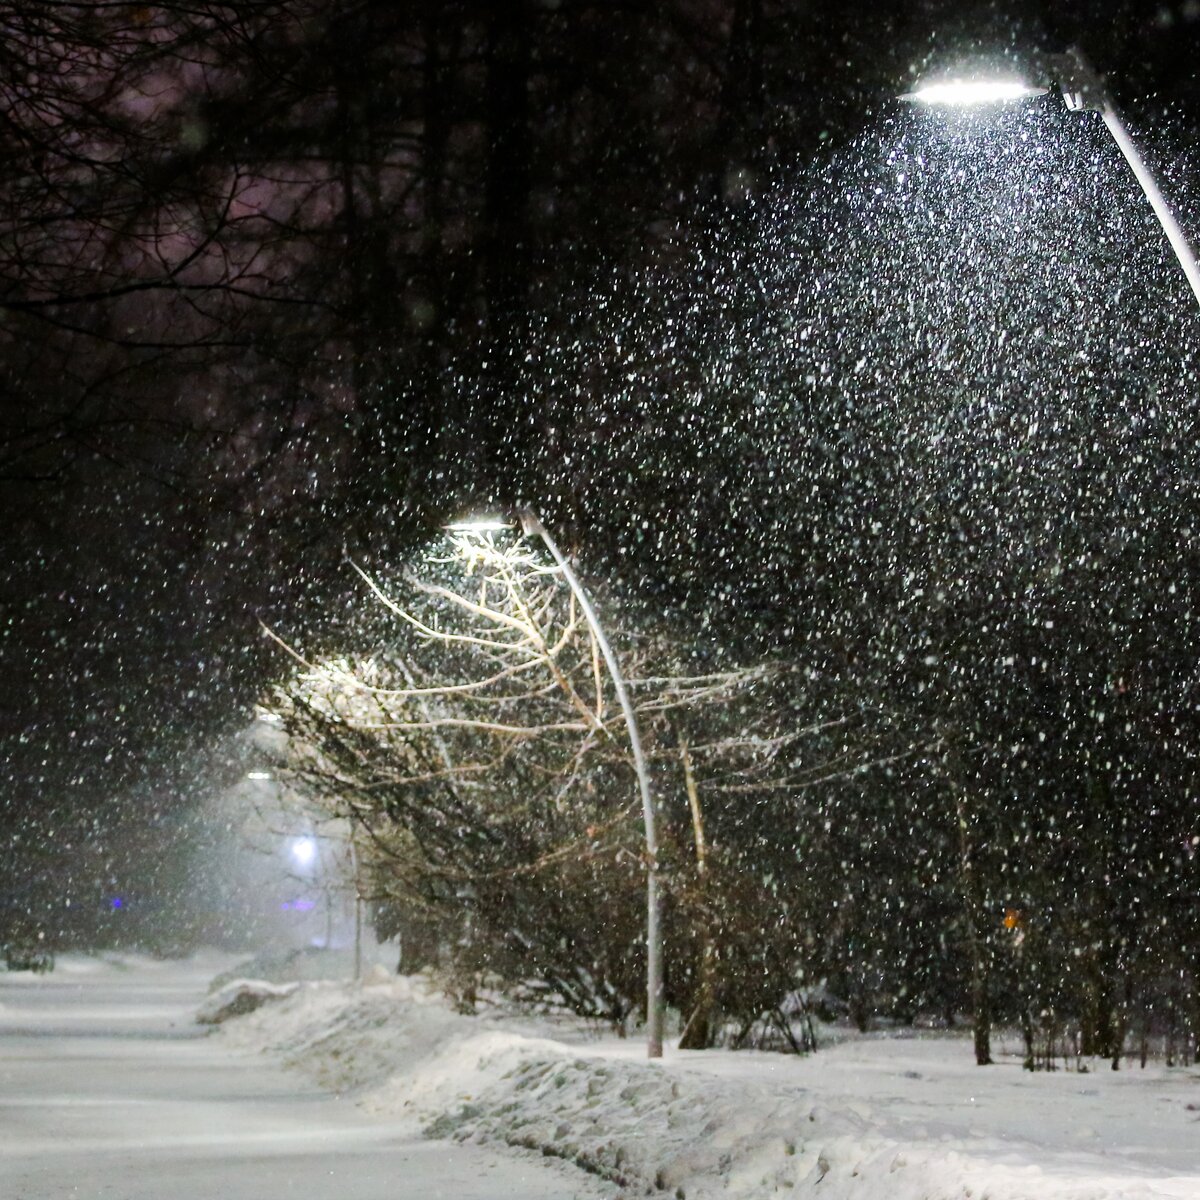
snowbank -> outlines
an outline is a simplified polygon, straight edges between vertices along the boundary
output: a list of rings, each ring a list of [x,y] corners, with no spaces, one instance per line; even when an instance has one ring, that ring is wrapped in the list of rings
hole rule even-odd
[[[1200,1199],[1200,1071],[1194,1069],[1029,1075],[1016,1063],[975,1069],[967,1042],[955,1037],[853,1039],[805,1059],[750,1053],[671,1053],[660,1063],[645,1062],[641,1045],[575,1035],[576,1045],[543,1036],[527,1022],[463,1017],[451,1012],[422,979],[376,980],[364,985],[308,984],[277,1004],[227,1026],[225,1035],[247,1048],[273,1050],[335,1091],[354,1090],[362,1103],[436,1136],[524,1147],[573,1162],[630,1193],[656,1192],[696,1200],[806,1194],[845,1200],[1147,1200],[1168,1197]]]
[[[182,971],[206,978],[227,967],[237,959],[225,951],[204,949],[182,958],[162,958],[138,951],[101,951],[90,953],[75,951],[57,954],[53,970],[42,973],[30,971],[6,971],[0,965],[0,973],[6,986],[24,984],[36,987],[104,978],[116,980],[133,973],[145,975],[160,975],[174,979]]]
[[[269,1002],[283,999],[290,995],[299,987],[298,983],[277,985],[261,980],[236,979],[223,986],[204,1001],[197,1010],[196,1023],[213,1025],[220,1024],[234,1017],[251,1013]]]
[[[214,991],[239,978],[259,979],[274,983],[327,980],[344,980],[350,978],[354,968],[353,948],[308,946],[264,951],[249,959],[244,959],[215,977],[210,984],[210,991]],[[363,968],[366,973],[380,966],[389,979],[394,977],[395,952],[385,948],[370,946],[364,948]]]

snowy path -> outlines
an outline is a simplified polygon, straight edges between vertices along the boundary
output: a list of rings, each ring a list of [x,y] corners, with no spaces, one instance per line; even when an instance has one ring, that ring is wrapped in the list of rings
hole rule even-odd
[[[61,1200],[72,1195],[92,1200],[227,1200],[302,1197],[306,1200],[407,1200],[560,1200],[611,1195],[577,1171],[472,1147],[437,1143],[398,1133],[394,1122],[337,1099],[263,1059],[240,1056],[217,1038],[204,1037],[190,1019],[215,966],[133,962],[124,968],[70,959],[45,978],[0,973],[0,1196],[5,1200]]]

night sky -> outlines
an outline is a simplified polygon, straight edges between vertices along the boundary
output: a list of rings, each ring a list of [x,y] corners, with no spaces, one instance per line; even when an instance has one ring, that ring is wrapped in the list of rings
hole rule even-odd
[[[972,4],[886,0],[857,10],[831,0],[680,0],[652,5],[566,0],[392,4],[361,0],[248,0],[219,5],[32,5],[0,2],[0,501],[0,838],[11,909],[118,888],[204,798],[244,768],[219,750],[283,666],[259,622],[318,643],[357,592],[346,559],[395,568],[454,514],[529,501],[630,612],[667,613],[705,655],[804,652],[821,672],[858,669],[892,636],[919,644],[929,616],[910,601],[915,578],[992,579],[1022,619],[1037,605],[1014,584],[1107,547],[1107,578],[1080,585],[1059,653],[1081,680],[1098,670],[1142,678],[1164,723],[1190,730],[1197,570],[1196,319],[1192,298],[1129,174],[1094,118],[1066,113],[1055,94],[999,115],[943,120],[895,101],[928,68],[975,53],[1010,59],[1079,43],[1103,73],[1189,231],[1200,229],[1198,3]],[[56,917],[62,938],[90,935],[89,918]],[[1087,707],[1066,684],[1041,704]],[[988,625],[963,607],[945,620]]]

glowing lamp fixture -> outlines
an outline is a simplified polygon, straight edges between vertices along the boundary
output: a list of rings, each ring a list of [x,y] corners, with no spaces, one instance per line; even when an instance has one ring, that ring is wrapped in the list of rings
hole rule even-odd
[[[1008,102],[1046,93],[1047,88],[1032,86],[1018,80],[950,79],[942,82],[929,84],[899,98],[931,105],[970,106],[985,104]]]
[[[316,839],[309,836],[294,838],[290,846],[291,856],[298,866],[303,867],[311,866],[316,859],[317,851]]]
[[[448,532],[455,534],[477,535],[500,532],[512,528],[511,522],[499,517],[481,517],[455,522],[445,527]]]

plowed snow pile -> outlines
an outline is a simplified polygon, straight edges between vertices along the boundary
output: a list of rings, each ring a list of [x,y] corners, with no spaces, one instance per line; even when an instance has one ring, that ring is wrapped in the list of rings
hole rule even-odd
[[[354,1091],[359,1101],[435,1136],[512,1144],[570,1160],[632,1195],[657,1192],[692,1199],[814,1194],[826,1200],[1098,1200],[1200,1197],[1200,1070],[1157,1067],[1030,1075],[1014,1059],[989,1068],[973,1067],[969,1042],[957,1037],[872,1037],[844,1042],[804,1059],[743,1052],[668,1053],[664,1061],[647,1063],[636,1043],[592,1038],[583,1030],[540,1029],[529,1021],[458,1016],[419,978],[354,985],[309,982],[288,998],[228,1024],[222,1033],[242,1046],[276,1052],[335,1091]]]

